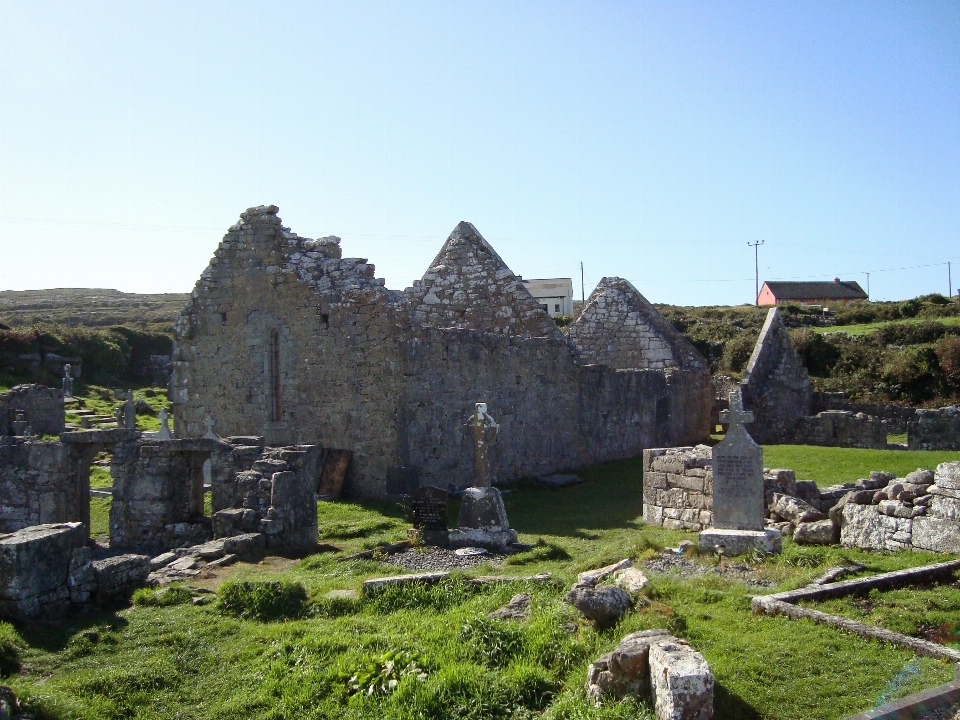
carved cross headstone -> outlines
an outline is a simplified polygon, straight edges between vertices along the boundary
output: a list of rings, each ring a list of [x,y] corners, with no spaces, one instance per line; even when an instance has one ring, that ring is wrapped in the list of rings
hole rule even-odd
[[[203,438],[208,439],[219,440],[219,436],[215,433],[213,429],[216,423],[211,416],[207,415],[205,419],[204,423],[208,431],[204,434]]]
[[[128,390],[122,410],[123,414],[123,427],[127,429],[136,430],[136,407],[133,398],[133,392]]]
[[[713,449],[713,526],[720,529],[764,530],[764,492],[762,448],[756,444],[745,429],[744,423],[753,422],[753,413],[743,409],[742,398],[739,391],[729,394],[730,409],[720,415],[723,421],[730,422],[725,438]]]
[[[468,424],[473,428],[475,445],[474,468],[474,487],[492,487],[492,480],[490,466],[489,447],[495,444],[499,430],[499,426],[488,412],[486,403],[476,403],[474,412]]]
[[[157,437],[158,440],[169,440],[173,439],[173,435],[169,427],[168,420],[169,422],[169,415],[166,408],[162,408],[159,413],[160,427]]]
[[[64,396],[68,398],[73,397],[73,386],[71,374],[71,364],[65,364],[64,367],[63,388]]]

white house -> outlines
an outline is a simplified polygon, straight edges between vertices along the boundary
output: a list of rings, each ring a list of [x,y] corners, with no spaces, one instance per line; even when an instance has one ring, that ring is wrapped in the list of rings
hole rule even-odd
[[[572,278],[555,278],[551,279],[522,279],[523,285],[548,313],[552,317],[563,315],[568,316],[573,316],[573,291]]]

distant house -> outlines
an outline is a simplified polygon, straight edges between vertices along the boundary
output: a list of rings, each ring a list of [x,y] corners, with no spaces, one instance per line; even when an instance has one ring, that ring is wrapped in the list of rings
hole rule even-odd
[[[573,291],[572,278],[555,278],[553,279],[523,279],[522,282],[525,287],[547,313],[552,317],[564,315],[573,316]]]
[[[832,281],[801,282],[781,281],[765,281],[757,298],[757,306],[772,306],[785,303],[794,302],[809,304],[824,304],[869,299],[867,294],[856,281],[844,281],[837,278]]]

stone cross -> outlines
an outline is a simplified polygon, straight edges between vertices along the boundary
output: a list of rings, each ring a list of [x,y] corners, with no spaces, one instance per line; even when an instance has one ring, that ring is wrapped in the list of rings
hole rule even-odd
[[[64,367],[63,388],[64,396],[68,398],[73,397],[73,386],[71,374],[71,364],[65,364]]]
[[[136,430],[136,407],[133,399],[133,395],[132,391],[128,390],[126,395],[126,399],[123,405],[123,427],[127,429]]]
[[[492,487],[492,482],[489,457],[489,446],[495,444],[499,430],[499,426],[488,412],[486,403],[476,403],[474,412],[468,424],[473,428],[475,444],[475,458],[474,487]]]
[[[737,391],[729,393],[730,410],[725,414],[730,423],[725,437],[713,450],[713,526],[719,529],[748,530],[764,530],[764,490],[762,448],[754,442],[744,427],[744,423],[753,421],[753,413],[743,410],[741,394]]]
[[[751,423],[755,420],[753,411],[744,411],[742,404],[742,397],[740,391],[729,393],[729,410],[723,411],[720,414],[721,423],[725,424],[729,423],[730,427],[738,426],[742,427],[746,423]]]
[[[172,434],[168,423],[169,419],[169,415],[166,408],[162,408],[159,413],[160,427],[157,437],[158,440],[169,440],[173,439],[173,434]]]
[[[216,423],[211,416],[207,415],[205,419],[204,423],[208,431],[204,434],[203,438],[208,439],[218,440],[219,436],[215,433],[213,429]]]

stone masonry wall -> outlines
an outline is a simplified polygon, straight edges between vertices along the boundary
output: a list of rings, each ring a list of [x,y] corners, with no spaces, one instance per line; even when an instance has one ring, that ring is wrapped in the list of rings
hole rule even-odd
[[[887,421],[887,431],[891,434],[906,434],[908,422],[916,419],[916,409],[911,407],[889,403],[875,403],[851,402],[846,399],[845,392],[818,392],[814,391],[811,414],[817,414],[824,411],[831,410],[848,411],[854,413],[861,413]]]
[[[0,436],[0,533],[10,533],[29,526],[48,523],[85,522],[89,525],[89,487],[81,481],[89,478],[75,472],[82,459],[62,443],[17,437]],[[92,456],[87,461],[87,469]]]
[[[629,281],[616,277],[604,277],[588,299],[578,319],[567,328],[567,335],[580,352],[584,362],[604,364],[612,368],[629,369],[705,368],[707,364],[696,350],[636,289]]]
[[[16,411],[22,411],[32,433],[36,435],[59,435],[65,428],[63,391],[34,384],[14,386],[10,391],[0,394],[0,436],[13,435],[13,423]]]
[[[473,450],[463,431],[475,402],[486,402],[503,429],[492,454],[495,475],[504,480],[635,454],[648,445],[698,441],[709,433],[710,390],[706,366],[677,370],[614,369],[582,365],[578,352],[476,230],[467,223],[459,224],[422,280],[403,294],[385,289],[365,260],[343,260],[336,237],[313,242],[282,227],[274,206],[249,209],[225,237],[175,326],[173,397],[178,437],[203,435],[205,416],[213,417],[219,435],[260,435],[271,445],[315,444],[354,452],[345,491],[355,496],[383,497],[387,475],[394,466],[417,466],[422,483],[463,486],[472,482]],[[279,386],[281,417],[275,420],[274,388]]]
[[[909,450],[960,450],[960,410],[954,406],[937,409],[924,409],[916,411],[916,419],[907,423],[908,445]]]
[[[782,442],[789,438],[798,419],[811,414],[812,388],[807,371],[791,343],[787,329],[783,323],[777,308],[771,307],[751,357],[743,374],[741,389],[745,408],[754,412],[755,420],[750,429],[751,436],[759,444]]]
[[[843,411],[824,411],[817,415],[800,418],[788,440],[792,444],[804,444],[835,447],[884,449],[887,445],[888,421],[858,413]]]
[[[560,334],[556,324],[543,310],[520,280],[506,265],[496,252],[469,222],[460,222],[448,238],[422,279],[406,290],[415,323],[423,327],[472,329],[501,334],[541,337],[555,337]]]
[[[694,447],[658,448],[643,450],[643,516],[646,524],[659,525],[669,529],[699,531],[711,527],[713,503],[712,449],[708,446],[700,445]]]

